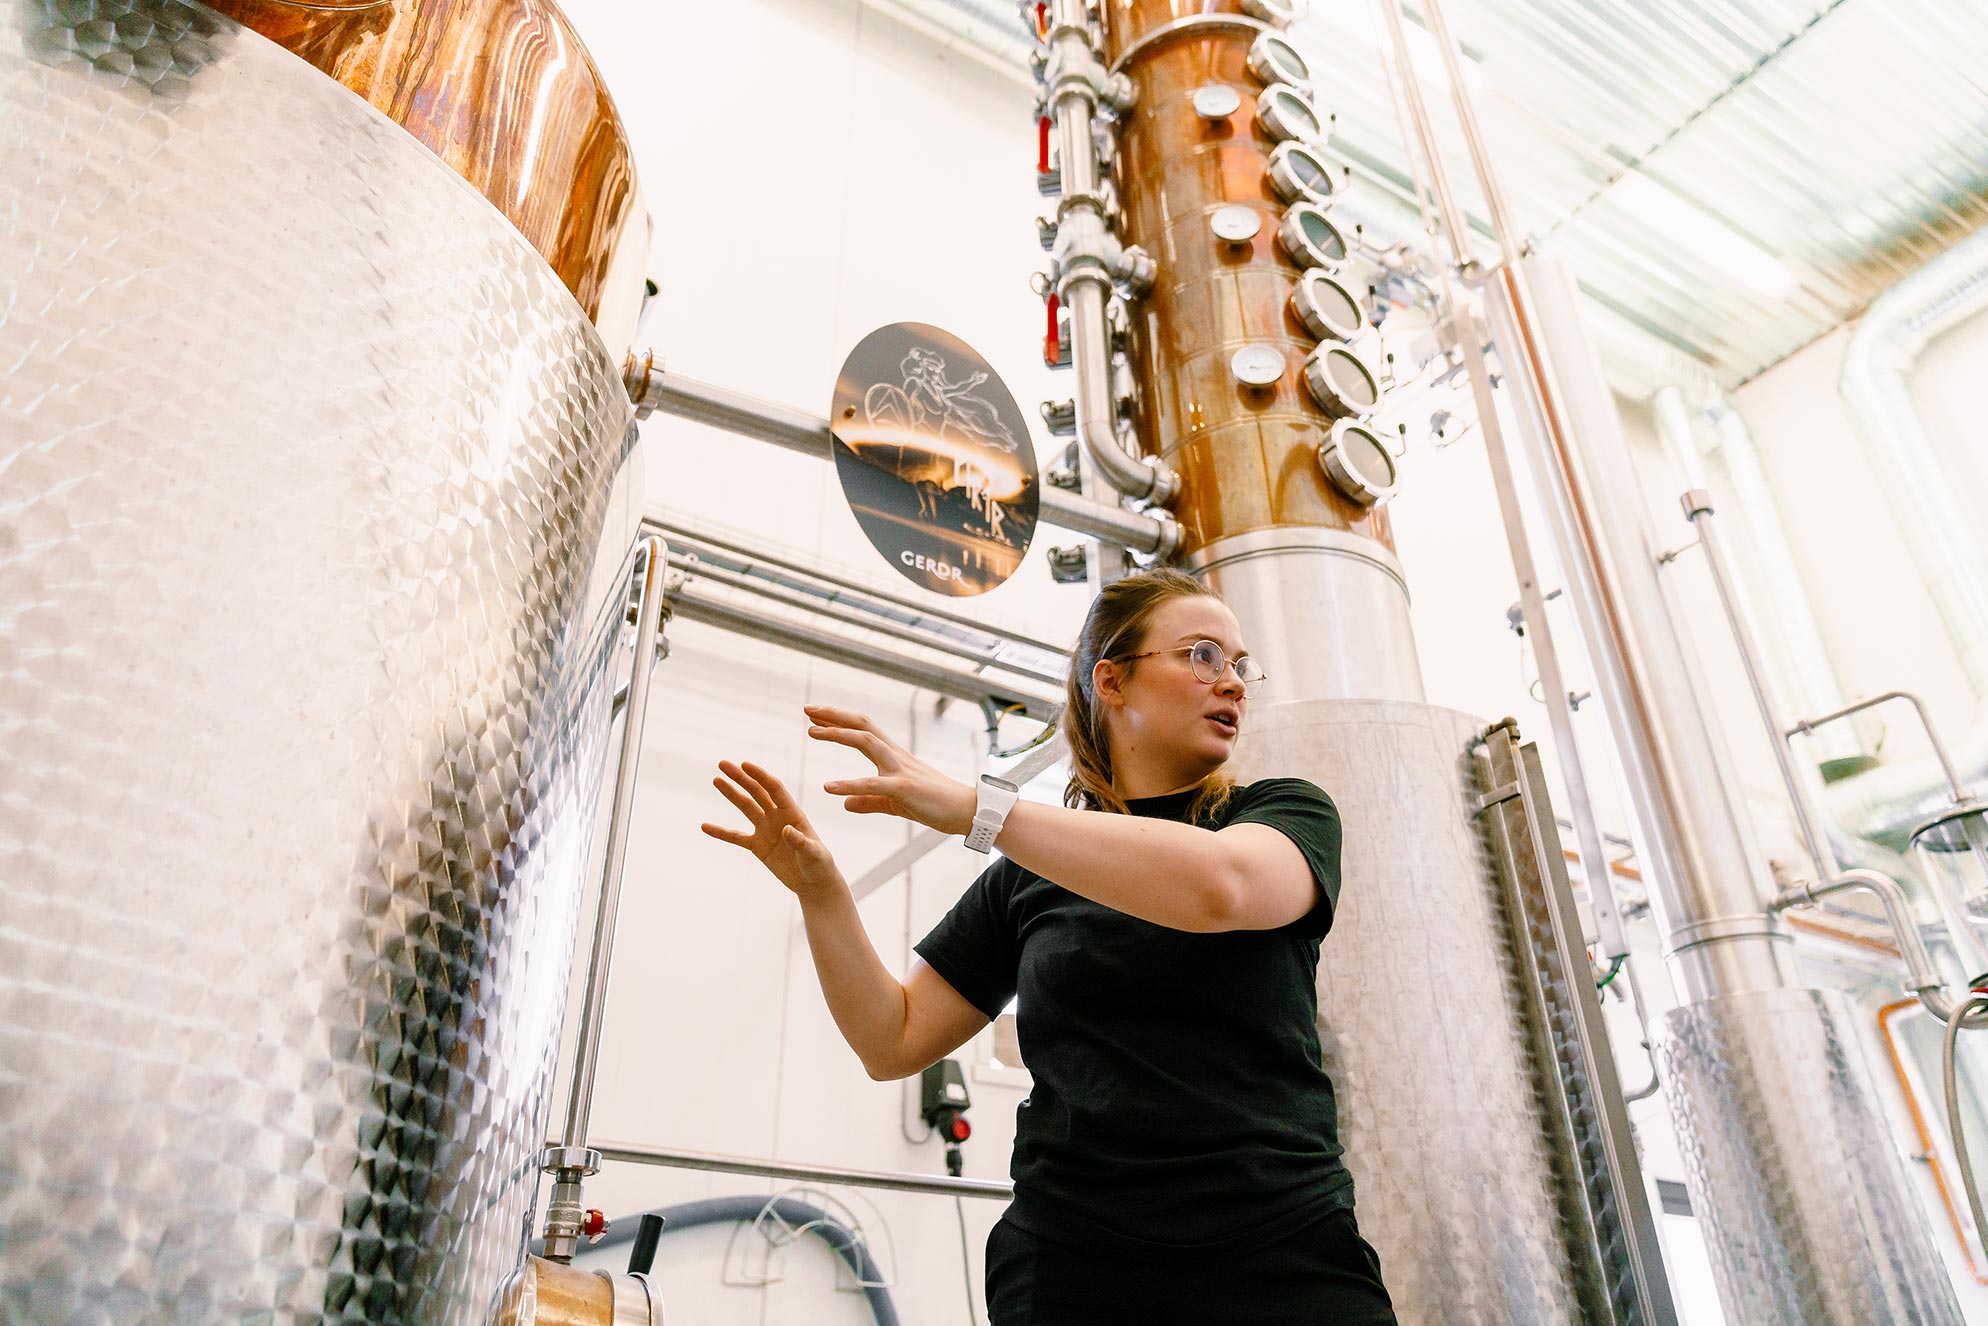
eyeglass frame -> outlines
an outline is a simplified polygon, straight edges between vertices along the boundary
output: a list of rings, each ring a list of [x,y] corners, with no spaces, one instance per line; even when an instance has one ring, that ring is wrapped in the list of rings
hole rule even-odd
[[[1218,685],[1226,672],[1233,668],[1247,698],[1251,698],[1259,685],[1268,679],[1251,655],[1245,653],[1232,660],[1218,642],[1204,638],[1189,645],[1120,656],[1109,661],[1128,662],[1147,657],[1185,653],[1190,655],[1190,667],[1197,679],[1210,686]],[[1204,678],[1194,666],[1191,655],[1204,644],[1213,648],[1222,661],[1216,669],[1214,678]],[[1257,667],[1257,676],[1244,677],[1241,666],[1245,661]]]

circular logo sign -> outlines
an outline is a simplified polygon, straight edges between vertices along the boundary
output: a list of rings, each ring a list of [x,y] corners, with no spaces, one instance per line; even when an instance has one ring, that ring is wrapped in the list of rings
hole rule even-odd
[[[838,474],[852,511],[871,543],[904,577],[933,592],[955,596],[978,595],[1003,583],[1020,565],[1038,520],[1040,493],[1036,458],[1024,415],[993,369],[965,343],[936,327],[900,322],[869,333],[849,354],[838,377],[830,417]]]

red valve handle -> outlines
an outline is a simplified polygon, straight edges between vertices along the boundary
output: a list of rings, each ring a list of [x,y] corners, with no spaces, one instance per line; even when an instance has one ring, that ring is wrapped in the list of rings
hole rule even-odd
[[[590,1243],[596,1242],[608,1231],[610,1221],[600,1209],[588,1209],[583,1218],[581,1230]]]
[[[1045,175],[1050,172],[1050,157],[1051,117],[1041,116],[1038,125],[1038,173]]]
[[[1055,367],[1060,364],[1061,350],[1059,331],[1059,313],[1060,303],[1059,296],[1053,292],[1046,298],[1047,324],[1044,351],[1044,359],[1047,366]]]

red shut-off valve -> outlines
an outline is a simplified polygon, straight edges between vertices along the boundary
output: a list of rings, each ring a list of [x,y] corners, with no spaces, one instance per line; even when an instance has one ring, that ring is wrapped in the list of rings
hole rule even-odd
[[[963,1173],[963,1160],[959,1145],[971,1137],[972,1127],[964,1116],[970,1102],[961,1066],[957,1060],[944,1059],[928,1067],[921,1076],[920,1093],[921,1117],[945,1145],[945,1157],[948,1174],[957,1177]]]
[[[581,1231],[590,1244],[599,1241],[609,1229],[610,1223],[604,1212],[598,1209],[587,1209],[581,1224]]]

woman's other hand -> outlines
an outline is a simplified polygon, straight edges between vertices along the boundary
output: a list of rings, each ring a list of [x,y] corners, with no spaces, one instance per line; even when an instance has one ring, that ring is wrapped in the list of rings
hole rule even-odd
[[[746,816],[752,828],[749,834],[710,823],[700,826],[705,834],[751,851],[781,883],[803,900],[845,883],[831,855],[781,780],[753,763],[720,762],[721,777],[713,779],[714,786]]]
[[[844,807],[853,814],[894,814],[951,835],[970,832],[977,803],[976,789],[945,775],[883,735],[871,718],[853,711],[810,704],[803,709],[811,721],[810,737],[851,747],[870,759],[877,769],[874,776],[839,779],[825,783],[822,790],[845,798]]]

